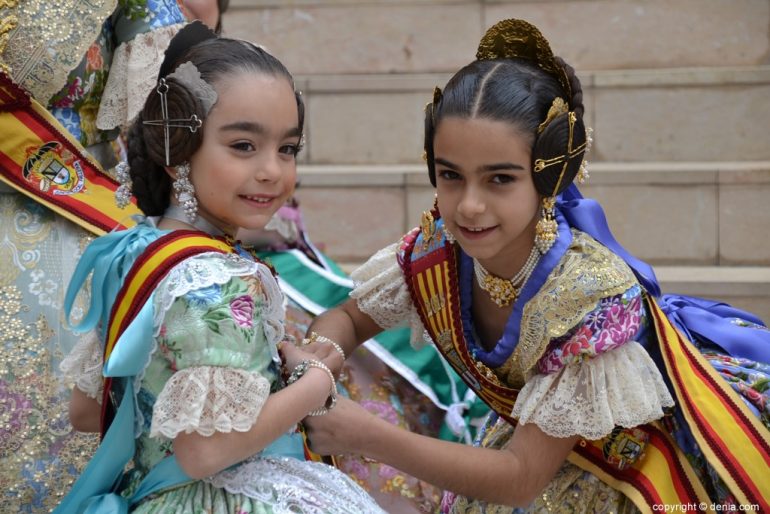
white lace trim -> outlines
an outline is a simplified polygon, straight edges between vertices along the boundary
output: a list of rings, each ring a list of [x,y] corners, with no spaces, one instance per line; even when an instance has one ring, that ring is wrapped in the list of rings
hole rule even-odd
[[[205,436],[210,436],[216,432],[245,432],[252,427],[270,393],[270,382],[258,373],[235,368],[206,366],[200,366],[177,371],[165,384],[154,405],[150,433],[151,437],[163,436],[171,440],[182,432],[189,433],[196,432]]]
[[[233,494],[242,494],[274,507],[276,513],[301,512],[305,514],[386,514],[366,492],[346,475],[335,468],[319,462],[303,461],[285,457],[273,457],[263,458],[256,456],[245,461],[237,467],[225,470],[204,480],[216,487],[223,488]]]
[[[171,39],[185,24],[177,24],[163,27],[138,35],[132,40],[118,46],[113,55],[111,67],[97,116],[96,124],[99,129],[108,130],[127,125],[141,110],[150,91],[155,87],[160,66],[163,61],[164,53]]]
[[[74,383],[75,386],[89,397],[95,399],[101,404],[103,389],[103,351],[97,333],[93,330],[81,336],[71,351],[61,362],[59,366],[64,378],[67,383]]]
[[[351,278],[354,282],[355,286],[350,296],[356,300],[358,308],[373,319],[381,328],[388,329],[400,326],[408,326],[411,330],[411,337],[410,341],[413,347],[420,348],[429,340],[416,309],[413,304],[405,278],[397,260],[397,253],[400,243],[395,243],[380,250],[351,274]]]
[[[246,259],[234,254],[223,254],[216,252],[206,252],[191,257],[175,266],[160,283],[154,295],[153,315],[154,336],[151,350],[142,371],[136,376],[134,386],[137,393],[140,389],[146,368],[158,348],[157,339],[166,313],[170,308],[175,299],[193,290],[204,288],[215,284],[222,285],[235,276],[253,275],[261,282],[265,296],[262,319],[264,332],[274,361],[280,362],[277,346],[284,336],[284,327],[285,309],[283,303],[283,294],[269,269],[263,264]],[[141,432],[144,420],[141,412],[137,409],[136,420],[137,437]]]
[[[647,423],[662,417],[664,407],[674,406],[674,402],[657,367],[642,346],[636,342],[632,341],[581,363],[566,366],[557,373],[535,375],[529,379],[519,394],[512,413],[522,424],[534,423],[546,433],[554,437],[566,437],[579,435],[589,440],[600,439],[609,434],[616,425],[628,428]]]
[[[156,293],[154,308],[154,325],[157,333],[168,310],[176,298],[184,295],[191,291],[208,287],[215,284],[220,285],[226,283],[234,277],[252,275],[260,282],[265,298],[262,315],[263,328],[274,360],[279,361],[277,346],[284,336],[285,332],[284,322],[285,316],[284,296],[275,278],[267,266],[241,257],[235,254],[223,254],[216,252],[208,252],[193,256],[174,267],[162,281]]]
[[[217,252],[208,252],[195,255],[183,261],[170,270],[161,282],[156,290],[154,302],[154,326],[159,329],[165,315],[176,299],[192,291],[205,288],[214,285],[221,285],[226,283],[234,277],[252,275],[256,274],[260,265],[253,261],[248,260],[234,254],[224,254]]]

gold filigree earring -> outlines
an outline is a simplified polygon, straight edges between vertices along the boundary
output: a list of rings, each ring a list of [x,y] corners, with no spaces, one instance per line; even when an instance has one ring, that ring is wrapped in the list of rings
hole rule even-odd
[[[542,206],[541,217],[536,226],[536,234],[534,242],[539,251],[543,256],[551,248],[558,237],[558,225],[555,219],[555,197],[543,197]]]

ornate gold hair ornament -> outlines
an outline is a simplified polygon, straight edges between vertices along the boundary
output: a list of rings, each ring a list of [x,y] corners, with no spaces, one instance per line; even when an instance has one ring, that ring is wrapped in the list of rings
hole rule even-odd
[[[538,126],[537,133],[540,134],[542,133],[551,121],[560,115],[568,112],[569,110],[567,104],[562,98],[558,97],[553,100],[551,107],[550,107],[545,120]]]
[[[431,107],[431,119],[435,127],[435,113],[437,105],[439,104],[443,96],[442,91],[440,87],[436,86],[433,93],[433,100],[431,104],[429,104]]]
[[[479,45],[476,56],[478,60],[507,59],[519,58],[531,61],[546,72],[556,77],[564,90],[568,99],[572,98],[572,93],[569,80],[563,67],[557,63],[548,42],[539,30],[533,25],[523,20],[517,19],[507,19],[499,22],[487,30]]]
[[[569,161],[585,152],[589,140],[587,140],[577,147],[573,148],[574,126],[577,120],[576,114],[571,111],[568,113],[569,127],[567,149],[566,153],[556,157],[548,159],[536,159],[534,165],[534,172],[537,173],[541,172],[546,168],[553,165],[563,164],[558,180],[554,189],[554,195],[558,191]]]

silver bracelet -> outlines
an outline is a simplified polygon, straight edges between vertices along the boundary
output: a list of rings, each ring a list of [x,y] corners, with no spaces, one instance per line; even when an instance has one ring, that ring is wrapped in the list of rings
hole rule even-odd
[[[337,391],[335,379],[331,371],[323,362],[316,360],[303,360],[293,369],[287,381],[287,386],[295,382],[308,371],[309,368],[314,367],[325,371],[331,381],[331,387],[330,394],[325,403],[325,405],[313,410],[308,413],[309,416],[318,416],[326,414],[336,405],[337,399]]]
[[[311,343],[313,342],[326,343],[332,345],[335,350],[339,352],[344,360],[346,359],[345,353],[340,345],[336,342],[324,336],[320,335],[315,332],[311,332],[307,342]]]

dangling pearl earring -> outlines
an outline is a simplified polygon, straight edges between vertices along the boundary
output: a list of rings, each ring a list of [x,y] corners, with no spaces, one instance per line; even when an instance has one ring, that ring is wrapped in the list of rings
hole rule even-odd
[[[542,201],[542,216],[536,226],[536,234],[534,243],[542,255],[548,252],[558,238],[558,225],[555,219],[555,197],[545,197]]]
[[[177,176],[172,185],[175,196],[177,200],[184,210],[189,222],[194,223],[197,218],[197,208],[198,204],[194,188],[189,179],[190,169],[190,163],[186,162],[175,167]]]

